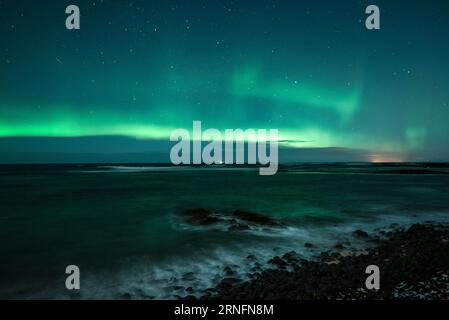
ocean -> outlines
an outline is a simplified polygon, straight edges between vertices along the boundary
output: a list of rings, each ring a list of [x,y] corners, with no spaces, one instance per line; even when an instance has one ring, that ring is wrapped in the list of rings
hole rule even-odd
[[[426,221],[449,222],[449,166],[445,164],[306,164],[283,166],[275,176],[260,176],[257,168],[235,167],[175,167],[145,164],[135,165],[0,165],[0,299],[171,299],[192,295],[198,297],[232,271],[232,277],[246,280],[254,270],[270,269],[269,259],[293,250],[305,258],[310,258],[338,243],[349,241],[355,246],[357,241],[347,236],[359,228],[370,233],[395,224],[406,225]],[[243,221],[245,227],[237,230],[228,226],[236,220],[235,210],[259,214],[279,222],[276,226]],[[65,287],[65,267],[76,264],[81,270],[81,291],[68,291]],[[192,223],[185,215],[186,210],[207,210],[214,219],[212,223]]]

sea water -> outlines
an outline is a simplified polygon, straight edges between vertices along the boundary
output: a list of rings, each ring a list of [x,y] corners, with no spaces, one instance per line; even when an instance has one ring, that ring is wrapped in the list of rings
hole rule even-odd
[[[293,250],[305,258],[310,258],[340,242],[347,241],[354,230],[361,229],[369,232],[396,223],[404,226],[426,220],[449,222],[449,176],[446,168],[419,174],[398,168],[350,164],[333,166],[316,164],[286,167],[274,176],[260,176],[255,168],[212,167],[176,167],[156,165],[78,165],[0,166],[0,298],[15,299],[44,298],[77,299],[123,298],[142,299],[167,299],[193,295],[198,297],[226,276],[225,268],[232,269],[234,277],[244,280],[255,270],[272,267],[266,262],[271,258]],[[285,224],[282,228],[253,227],[243,231],[231,231],[224,225],[195,226],[187,224],[182,214],[185,209],[203,208],[223,214],[239,209],[271,216]],[[76,264],[81,270],[81,290],[74,292],[65,289],[65,267]],[[313,249],[303,247],[305,243],[313,243]],[[357,240],[351,238],[352,245],[357,245]]]

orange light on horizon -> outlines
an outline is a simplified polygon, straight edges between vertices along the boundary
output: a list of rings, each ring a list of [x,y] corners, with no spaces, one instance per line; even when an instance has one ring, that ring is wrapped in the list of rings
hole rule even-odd
[[[369,154],[368,157],[368,161],[372,163],[378,163],[397,162],[404,162],[404,158],[402,156],[393,154]]]

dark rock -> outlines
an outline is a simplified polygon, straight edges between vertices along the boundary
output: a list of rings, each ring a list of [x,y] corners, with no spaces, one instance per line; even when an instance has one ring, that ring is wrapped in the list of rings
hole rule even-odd
[[[220,220],[216,217],[212,215],[213,213],[203,208],[199,208],[195,209],[189,209],[184,211],[183,213],[185,217],[187,223],[194,225],[198,225],[203,226],[214,224],[219,222]]]
[[[362,230],[357,230],[353,232],[353,235],[356,237],[361,238],[365,238],[369,237],[368,233]]]
[[[198,226],[206,226],[218,224],[220,223],[229,225],[229,231],[241,231],[248,230],[252,224],[267,227],[280,227],[283,225],[275,219],[262,214],[244,211],[240,210],[236,210],[229,214],[219,213],[215,213],[203,208],[196,208],[192,209],[183,210],[182,215],[187,223]]]
[[[366,249],[366,254],[341,256],[335,251],[324,252],[318,257],[312,260],[301,259],[292,269],[271,269],[259,272],[254,271],[247,282],[242,282],[235,278],[227,278],[222,280],[216,288],[217,292],[212,299],[298,299],[302,300],[321,299],[327,300],[380,299],[449,299],[447,288],[449,284],[449,241],[449,227],[426,225],[421,224],[413,226],[405,231],[399,229],[392,232],[384,240],[372,247]],[[383,274],[381,290],[373,291],[362,289],[366,278],[365,270],[367,266],[373,264],[380,265]],[[271,265],[285,265],[288,257],[293,259],[294,253],[287,253],[281,258],[277,256],[270,260]],[[338,260],[338,264],[328,262]]]
[[[237,279],[239,278],[228,277],[226,278],[225,278],[220,282],[218,286],[222,289],[228,289],[235,285],[236,284],[241,282],[243,280]]]
[[[248,212],[246,211],[236,210],[231,214],[235,217],[241,220],[242,220],[260,225],[271,226],[277,226],[277,227],[281,226],[281,224],[271,217],[256,213]]]
[[[132,298],[130,293],[124,293],[123,295],[122,293],[121,299],[126,300],[131,300]]]
[[[305,248],[313,248],[314,247],[313,244],[312,244],[308,242],[307,241],[304,245]]]
[[[227,266],[229,267],[225,267],[223,270],[224,274],[227,276],[232,276],[236,273],[230,268],[232,267]]]
[[[286,267],[288,265],[284,260],[277,256],[275,256],[275,257],[269,260],[268,263],[272,264],[278,267]]]
[[[290,263],[297,263],[300,259],[298,255],[295,251],[292,251],[287,253],[282,256],[282,259],[288,261]]]

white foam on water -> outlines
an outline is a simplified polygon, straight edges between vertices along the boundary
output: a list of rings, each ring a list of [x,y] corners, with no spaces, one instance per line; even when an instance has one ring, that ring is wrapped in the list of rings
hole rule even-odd
[[[436,212],[407,215],[383,215],[367,219],[360,218],[355,221],[350,221],[333,225],[308,225],[248,231],[259,241],[228,245],[224,244],[209,250],[200,249],[194,254],[188,257],[182,256],[172,257],[161,262],[154,262],[147,256],[124,263],[122,267],[111,274],[106,275],[101,273],[87,275],[83,277],[83,288],[80,298],[85,299],[174,299],[192,295],[198,298],[204,295],[207,289],[215,287],[224,278],[228,277],[237,278],[243,281],[250,279],[251,274],[275,267],[267,262],[275,256],[281,257],[286,253],[295,251],[298,258],[310,259],[322,252],[331,249],[338,243],[351,242],[349,248],[353,250],[359,250],[370,245],[363,239],[359,239],[352,236],[353,231],[360,229],[372,234],[382,229],[390,229],[391,224],[397,224],[405,229],[415,223],[423,223],[429,221],[436,223],[449,223],[449,212]],[[72,297],[66,292],[56,292],[48,291],[37,294],[34,298],[57,298],[68,299]],[[229,267],[234,273],[226,276],[225,267]],[[305,248],[304,243],[313,243],[313,248]],[[191,232],[208,231],[193,228]],[[212,229],[211,236],[215,233]]]

